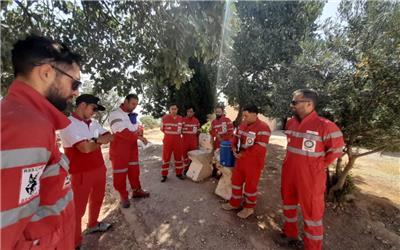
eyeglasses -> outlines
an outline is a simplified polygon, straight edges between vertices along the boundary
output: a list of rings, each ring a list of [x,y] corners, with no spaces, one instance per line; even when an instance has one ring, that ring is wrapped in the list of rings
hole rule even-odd
[[[82,84],[82,82],[76,79],[69,74],[57,67],[53,65],[51,65],[52,67],[53,68],[63,74],[67,76],[73,80],[72,85],[71,87],[73,91],[79,90],[78,89]]]
[[[309,100],[292,100],[290,104],[294,106],[295,106],[299,103],[306,102],[312,102]]]

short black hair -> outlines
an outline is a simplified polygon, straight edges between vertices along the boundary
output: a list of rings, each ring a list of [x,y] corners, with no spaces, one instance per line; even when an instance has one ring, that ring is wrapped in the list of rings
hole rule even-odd
[[[12,62],[15,76],[20,75],[25,75],[31,71],[33,67],[42,64],[40,63],[51,62],[70,65],[74,63],[80,66],[81,58],[79,54],[71,52],[69,48],[66,45],[45,37],[34,35],[30,35],[23,40],[19,40],[15,43],[11,52],[12,56]]]
[[[173,106],[177,106],[178,107],[177,103],[173,102],[172,102],[168,104],[168,108],[169,108]]]
[[[223,105],[218,105],[214,108],[216,109],[220,108],[223,112],[225,108]]]
[[[138,95],[134,94],[128,94],[125,98],[125,100],[129,101],[128,102],[132,99],[139,100]]]
[[[195,111],[195,108],[193,106],[189,105],[190,106],[186,106],[186,111],[190,109],[193,109],[191,110]]]
[[[246,111],[250,113],[254,113],[258,114],[259,112],[259,110],[257,106],[253,104],[247,104],[249,105],[244,106],[243,111]]]
[[[303,97],[312,101],[314,105],[314,107],[317,107],[318,101],[318,95],[317,91],[310,89],[299,89],[293,92],[293,96],[300,94],[304,96]]]

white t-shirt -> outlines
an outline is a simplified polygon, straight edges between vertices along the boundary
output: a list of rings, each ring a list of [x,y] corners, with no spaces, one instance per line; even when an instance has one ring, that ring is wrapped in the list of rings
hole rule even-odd
[[[93,138],[97,138],[101,135],[109,132],[101,126],[96,120],[92,119],[89,125],[87,123],[72,116],[70,116],[71,124],[63,130],[60,130],[60,135],[63,147],[68,148],[73,147],[77,143],[85,140],[89,140]]]

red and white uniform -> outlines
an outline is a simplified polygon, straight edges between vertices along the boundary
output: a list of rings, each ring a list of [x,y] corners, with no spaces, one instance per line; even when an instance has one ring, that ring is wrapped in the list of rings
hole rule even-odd
[[[139,133],[139,124],[132,124],[129,117],[130,112],[124,111],[122,105],[120,107],[110,113],[109,120],[111,130],[114,135],[113,141],[110,144],[110,159],[112,163],[114,188],[119,192],[121,200],[125,200],[128,199],[128,192],[126,186],[126,178],[128,177],[129,182],[133,190],[137,190],[141,189],[140,179],[139,178],[140,174],[138,150],[138,146],[137,142]]]
[[[312,112],[300,122],[297,118],[290,119],[287,123],[285,132],[288,141],[286,158],[285,158],[282,169],[282,190],[283,208],[285,221],[284,226],[284,232],[287,236],[297,238],[298,234],[297,221],[297,208],[299,204],[301,208],[304,220],[304,241],[306,249],[322,249],[323,229],[322,219],[324,212],[324,196],[326,185],[326,168],[337,158],[341,156],[344,145],[343,134],[333,122],[318,116],[316,112]]]
[[[75,221],[70,219],[74,217],[73,193],[70,186],[69,169],[69,163],[67,158],[59,152],[56,142],[55,130],[67,127],[70,121],[47,100],[35,90],[21,81],[15,80],[10,87],[7,95],[1,102],[1,163],[0,174],[1,178],[0,203],[1,218],[0,223],[1,249],[73,249]]]
[[[176,175],[181,175],[183,171],[182,152],[182,132],[183,118],[178,115],[174,116],[170,115],[164,115],[162,118],[161,130],[164,134],[163,142],[162,161],[162,168],[161,172],[162,176],[167,176],[168,174],[171,155],[173,152],[174,156],[175,162]]]
[[[233,124],[231,120],[223,115],[220,119],[216,119],[212,121],[211,126],[210,133],[214,140],[214,149],[216,149],[220,148],[220,144],[221,142],[222,141],[229,141],[232,139],[233,131]],[[217,139],[217,135],[221,136],[221,140],[220,142],[220,140]]]
[[[183,120],[182,136],[183,138],[183,163],[186,171],[188,169],[190,162],[189,158],[188,157],[188,153],[189,151],[198,149],[198,133],[200,126],[200,124],[197,118],[193,117],[189,118],[190,117],[184,117]]]
[[[100,148],[95,151],[88,153],[83,153],[76,148],[81,143],[108,133],[96,120],[84,121],[74,114],[69,117],[71,124],[66,128],[60,131],[60,135],[65,153],[70,161],[70,168],[72,187],[74,194],[76,227],[75,225],[75,247],[80,246],[82,240],[81,231],[82,233],[81,222],[83,216],[84,216],[87,204],[89,203],[89,218],[87,226],[90,228],[98,225],[98,218],[102,203],[104,198],[106,181],[106,169],[102,153]]]
[[[249,125],[242,123],[239,127],[233,139],[232,149],[236,151],[240,143],[240,151],[243,155],[238,159],[236,159],[235,166],[231,179],[232,183],[232,195],[230,200],[230,204],[235,207],[239,207],[241,205],[243,194],[242,195],[243,186],[244,184],[244,208],[254,208],[256,204],[257,194],[257,188],[262,170],[264,166],[267,150],[267,146],[271,132],[268,125],[257,118],[257,119],[254,123]]]

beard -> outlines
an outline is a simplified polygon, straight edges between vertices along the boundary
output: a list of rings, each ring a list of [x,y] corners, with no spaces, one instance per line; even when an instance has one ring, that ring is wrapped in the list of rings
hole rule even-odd
[[[58,110],[63,111],[67,108],[68,104],[69,97],[63,97],[59,88],[59,84],[55,83],[53,83],[49,89],[46,97],[49,102],[58,109]]]
[[[223,115],[216,115],[216,119],[220,119],[222,116]]]

